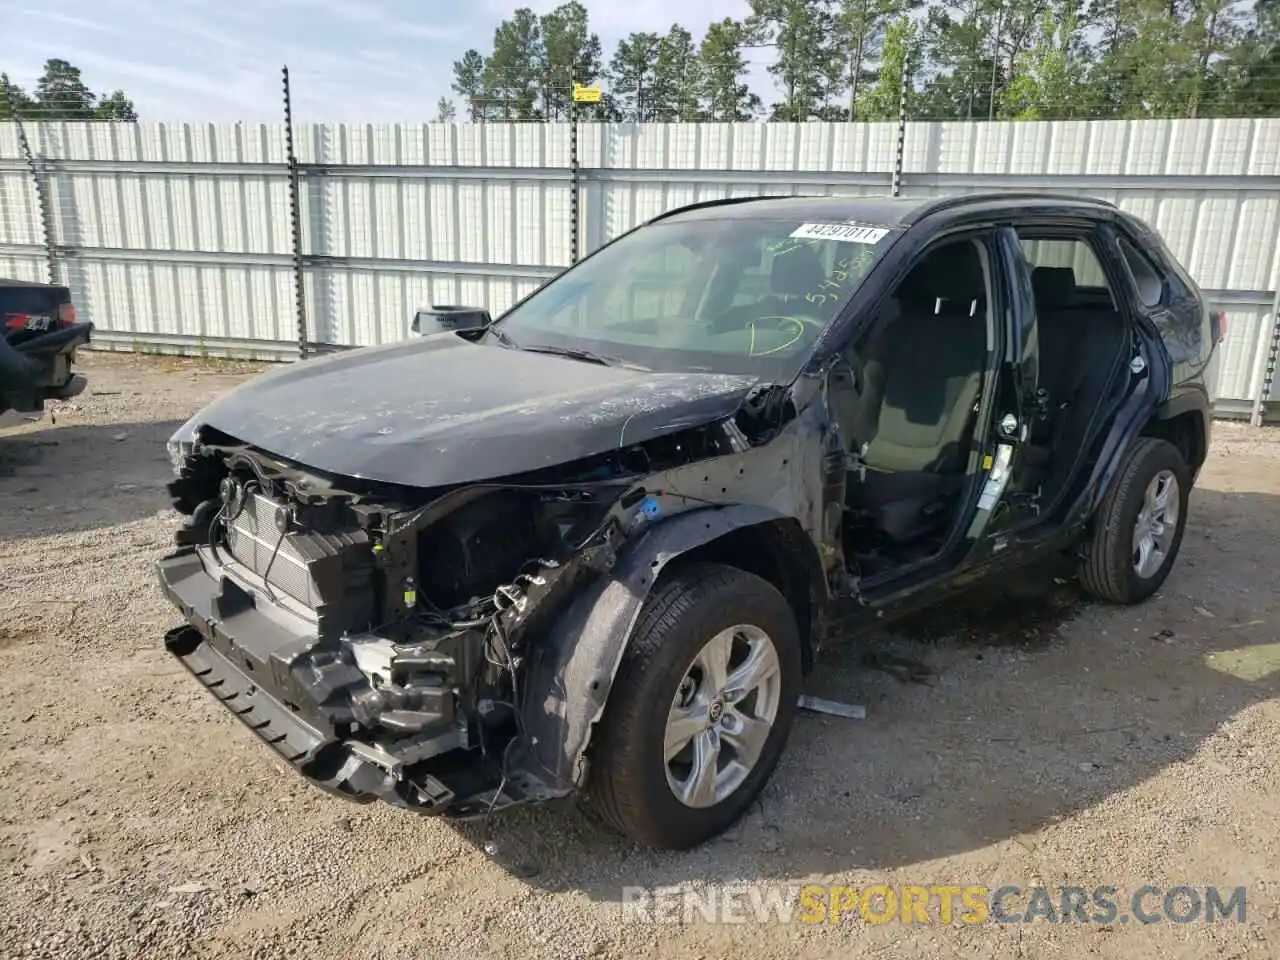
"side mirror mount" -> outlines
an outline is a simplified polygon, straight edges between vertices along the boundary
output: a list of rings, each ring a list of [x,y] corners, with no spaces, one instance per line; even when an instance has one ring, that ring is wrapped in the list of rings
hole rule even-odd
[[[410,325],[411,332],[421,336],[444,332],[475,332],[486,328],[492,321],[489,310],[482,308],[446,305],[433,305],[419,309],[415,314]]]

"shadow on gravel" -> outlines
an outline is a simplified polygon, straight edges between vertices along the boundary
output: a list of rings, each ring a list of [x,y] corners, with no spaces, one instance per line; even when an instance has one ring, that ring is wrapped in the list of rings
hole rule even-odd
[[[0,542],[101,529],[155,514],[169,506],[165,485],[172,475],[164,444],[182,422],[168,421],[82,425],[73,423],[53,425],[47,420],[37,426],[0,434],[0,525]]]
[[[760,801],[726,837],[677,855],[637,849],[580,814],[550,807],[515,810],[493,819],[489,830],[503,864],[540,890],[580,890],[601,901],[620,901],[624,885],[657,887],[710,881],[800,883],[813,875],[844,875],[853,870],[890,870],[963,853],[1030,833],[1099,803],[1191,757],[1221,724],[1248,707],[1280,694],[1280,662],[1270,648],[1278,605],[1270,583],[1280,560],[1280,498],[1256,493],[1226,493],[1202,489],[1194,492],[1190,527],[1177,565],[1159,597],[1134,608],[1116,608],[1084,601],[1074,583],[997,584],[900,623],[872,641],[931,664],[937,673],[932,685],[902,683],[858,668],[849,649],[826,651],[810,684],[813,693],[868,705],[868,720],[852,721],[800,714],[780,766]],[[482,825],[471,823],[456,828],[471,843],[483,840]],[[1227,672],[1224,662],[1249,663],[1254,667]],[[943,882],[928,875],[909,882]],[[945,882],[976,882],[959,876]]]

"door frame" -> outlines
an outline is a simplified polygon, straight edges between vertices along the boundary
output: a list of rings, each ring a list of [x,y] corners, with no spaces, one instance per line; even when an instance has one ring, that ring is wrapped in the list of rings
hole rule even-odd
[[[1152,377],[1160,379],[1168,364],[1151,354],[1152,338],[1159,344],[1159,337],[1149,319],[1138,312],[1133,279],[1116,242],[1117,232],[1114,223],[1107,218],[1062,220],[1050,217],[1027,216],[1017,218],[1008,224],[1015,233],[1029,232],[1033,239],[1073,241],[1086,244],[1104,273],[1116,311],[1142,349]],[[1081,508],[1081,500],[1088,500],[1089,486],[1098,470],[1106,466],[1106,454],[1101,454],[1094,470],[1085,472],[1077,465],[1054,503],[1041,504],[1037,514],[1007,531],[1023,547],[1057,540],[1062,528],[1075,526],[1090,510]],[[1126,437],[1111,437],[1119,428],[1124,433],[1131,432],[1129,427],[1116,422],[1108,432],[1100,429],[1099,420],[1119,417],[1127,405],[1121,396],[1116,406],[1096,412],[1085,430],[1085,449],[1098,443],[1113,452],[1123,447]],[[1120,368],[1115,375],[1123,379],[1126,373]]]
[[[1009,287],[995,223],[965,224],[936,235],[893,264],[892,272],[882,276],[873,293],[858,305],[856,318],[842,317],[840,334],[824,352],[828,359],[823,365],[824,394],[828,393],[833,372],[842,365],[845,353],[872,333],[881,308],[914,267],[938,248],[959,241],[977,242],[983,246],[983,258],[988,269],[987,358],[979,391],[978,410],[961,508],[941,549],[931,556],[885,573],[858,581],[853,589],[858,602],[878,616],[887,615],[892,607],[914,603],[918,594],[950,581],[968,566],[973,550],[982,534],[974,529],[978,501],[986,481],[985,460],[994,453],[991,442],[1000,371],[1006,355],[1008,332],[1001,319],[1009,314]],[[828,416],[838,425],[838,419],[828,405]]]

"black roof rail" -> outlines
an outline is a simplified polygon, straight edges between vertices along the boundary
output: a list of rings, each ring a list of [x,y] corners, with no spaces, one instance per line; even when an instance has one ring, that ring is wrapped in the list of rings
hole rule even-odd
[[[785,195],[767,194],[751,196],[719,198],[687,204],[664,212],[644,222],[653,223],[678,214],[696,210],[762,200],[805,199],[794,195]]]
[[[933,214],[964,205],[986,202],[1013,201],[1024,201],[1067,202],[1083,205],[1099,206],[1114,210],[1120,209],[1113,203],[1105,200],[1087,197],[1064,196],[1050,193],[1025,191],[1023,192],[995,192],[954,195],[940,198],[936,201],[922,206],[914,219],[918,220]]]

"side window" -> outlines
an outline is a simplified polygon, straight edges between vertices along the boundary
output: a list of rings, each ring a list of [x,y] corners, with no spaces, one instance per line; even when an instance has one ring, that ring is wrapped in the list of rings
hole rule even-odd
[[[1144,306],[1150,308],[1158,306],[1163,302],[1165,295],[1165,282],[1158,268],[1126,238],[1120,237],[1118,244],[1133,279],[1139,300]]]
[[[1117,302],[1103,267],[1090,243],[1084,238],[1035,237],[1033,230],[1021,229],[1018,234],[1025,258],[1032,272],[1032,284],[1038,312],[1077,306],[1082,301],[1114,308]]]

